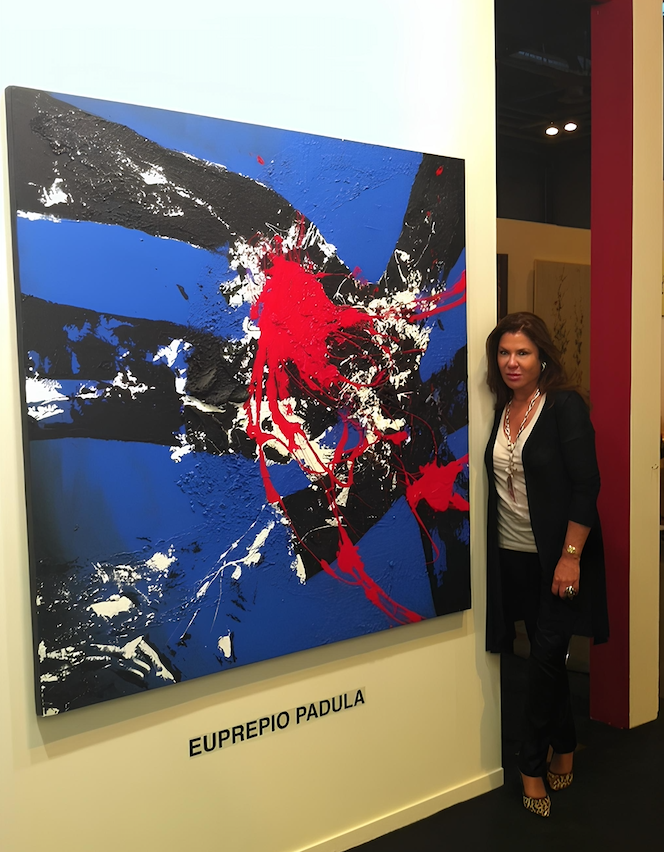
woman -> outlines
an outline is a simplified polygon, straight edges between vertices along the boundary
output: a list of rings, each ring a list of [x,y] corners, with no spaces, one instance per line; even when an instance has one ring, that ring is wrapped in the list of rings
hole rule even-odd
[[[576,739],[565,663],[571,634],[593,636],[596,643],[606,641],[608,633],[602,540],[596,506],[600,482],[594,446],[594,432],[585,401],[569,383],[558,352],[543,321],[533,313],[521,312],[504,317],[487,339],[488,384],[496,397],[496,416],[484,459],[489,477],[487,651],[498,652],[512,647],[515,620],[524,619],[531,645],[519,764],[523,785],[523,804],[529,811],[548,817],[551,803],[544,782],[545,771],[551,788],[558,791],[571,785]],[[550,746],[554,754],[547,772],[546,759]]]

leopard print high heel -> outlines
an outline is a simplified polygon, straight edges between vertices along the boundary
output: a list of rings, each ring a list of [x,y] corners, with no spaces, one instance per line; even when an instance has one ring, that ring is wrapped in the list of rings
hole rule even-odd
[[[556,773],[551,770],[551,765],[556,757],[560,757],[561,756],[552,751],[551,754],[551,760],[547,765],[547,771],[546,776],[549,787],[553,791],[560,791],[566,789],[572,784],[574,775],[571,767],[570,771],[565,773]]]
[[[527,796],[524,792],[523,797],[523,806],[531,812],[539,816],[546,817],[550,817],[551,801],[549,794],[542,798],[538,798]]]
[[[573,780],[573,771],[568,773],[560,774],[554,773],[547,769],[547,781],[552,791],[559,791],[565,789],[571,785]]]
[[[519,773],[522,789],[522,799],[524,808],[539,816],[546,817],[550,817],[551,800],[548,794],[542,797],[538,797],[530,796],[525,793],[524,776],[520,771]]]

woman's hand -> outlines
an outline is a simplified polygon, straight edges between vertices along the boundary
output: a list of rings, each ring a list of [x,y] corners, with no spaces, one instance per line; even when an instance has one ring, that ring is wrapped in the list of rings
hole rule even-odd
[[[569,597],[564,593],[571,586],[577,595],[579,591],[580,575],[580,560],[582,551],[590,532],[590,528],[569,520],[562,554],[558,561],[554,574],[551,590],[553,594],[562,598]]]
[[[579,592],[580,576],[580,562],[579,558],[563,552],[558,562],[554,574],[551,590],[553,594],[562,598],[567,598],[566,589],[572,586],[577,594]]]

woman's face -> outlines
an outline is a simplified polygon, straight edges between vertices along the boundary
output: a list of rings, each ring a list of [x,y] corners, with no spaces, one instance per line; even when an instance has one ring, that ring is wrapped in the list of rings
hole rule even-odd
[[[497,356],[498,367],[502,378],[506,385],[518,396],[529,396],[533,394],[538,385],[541,371],[541,366],[538,347],[522,332],[503,334],[499,342]]]

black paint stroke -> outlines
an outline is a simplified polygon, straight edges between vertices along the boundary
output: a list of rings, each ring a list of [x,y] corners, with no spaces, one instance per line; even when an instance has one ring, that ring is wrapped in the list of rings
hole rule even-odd
[[[11,164],[17,210],[55,216],[67,219],[119,225],[155,236],[175,239],[216,252],[238,237],[248,240],[270,227],[274,234],[286,235],[298,216],[297,211],[275,191],[251,179],[227,170],[222,166],[165,148],[124,126],[85,112],[43,92],[13,87],[8,92],[11,115],[10,129],[14,150],[22,152]],[[336,256],[328,259],[317,246],[310,246],[309,255],[319,268],[346,276],[349,271]],[[42,190],[51,188],[55,182],[70,199],[44,207]],[[147,184],[141,175],[160,169],[166,183]],[[168,215],[174,210],[181,210],[183,215]]]

